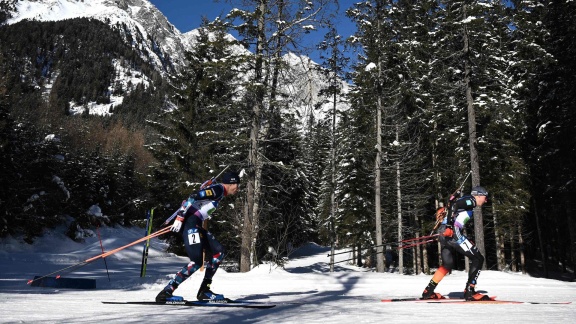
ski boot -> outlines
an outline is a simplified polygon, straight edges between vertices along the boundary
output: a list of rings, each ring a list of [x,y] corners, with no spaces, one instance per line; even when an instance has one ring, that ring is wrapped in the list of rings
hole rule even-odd
[[[445,297],[439,293],[435,293],[434,291],[437,285],[438,284],[431,280],[430,282],[424,290],[422,294],[421,299],[445,299]]]
[[[475,290],[475,285],[471,284],[467,284],[467,285],[464,292],[464,299],[467,301],[482,301],[491,300],[489,296],[479,293],[478,294]]]
[[[221,294],[217,294],[211,291],[210,288],[212,280],[210,279],[204,279],[199,290],[197,294],[197,299],[200,301],[221,302],[229,302],[230,300],[226,298]]]
[[[179,296],[174,296],[172,292],[174,291],[168,287],[164,289],[156,296],[155,301],[158,303],[164,303],[172,301],[183,301],[183,297]]]

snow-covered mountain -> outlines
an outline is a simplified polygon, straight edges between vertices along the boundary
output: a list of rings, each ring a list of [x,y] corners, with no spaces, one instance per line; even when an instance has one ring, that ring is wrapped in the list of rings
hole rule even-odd
[[[11,18],[7,19],[7,24],[13,24],[23,20],[48,21],[58,21],[76,18],[90,18],[99,20],[115,28],[122,28],[124,39],[144,60],[149,63],[165,77],[169,77],[183,68],[186,64],[185,52],[194,48],[199,30],[193,30],[182,34],[149,0],[18,0],[15,5],[15,9],[10,12]],[[325,111],[331,109],[331,104],[325,104],[319,109],[313,107],[322,99],[318,97],[319,90],[327,84],[326,78],[317,70],[318,65],[307,57],[289,53],[283,57],[292,68],[286,75],[283,88],[284,92],[290,94],[291,100],[302,119],[314,114],[316,119],[321,118]],[[106,114],[109,105],[98,105],[91,103],[90,113]],[[139,73],[132,71],[124,72],[130,67],[123,67],[115,64],[118,76]],[[72,113],[82,113],[84,109],[80,104],[71,102]],[[129,83],[135,84],[146,82],[145,78],[139,80],[114,80],[115,83]],[[239,55],[245,55],[248,51],[238,44],[233,51]],[[122,103],[122,97],[111,98],[112,106],[116,106]],[[342,82],[344,92],[348,92],[348,84]],[[340,102],[339,106],[346,105]]]
[[[332,98],[328,98],[320,96],[320,91],[328,87],[329,83],[327,77],[320,72],[319,65],[306,56],[289,53],[283,56],[283,58],[291,68],[284,76],[283,88],[283,92],[289,94],[290,98],[302,119],[303,126],[307,118],[313,115],[315,120],[319,120],[328,114],[333,108]],[[336,105],[338,111],[344,111],[348,109],[349,103],[342,98],[338,98]],[[350,85],[344,81],[340,82],[342,93],[347,94],[350,90]],[[323,102],[320,106],[316,108],[318,102]]]
[[[153,4],[146,0],[29,0],[21,0],[16,3],[16,10],[11,13],[12,17],[6,21],[9,25],[25,19],[40,21],[56,21],[77,18],[91,18],[99,20],[114,26],[126,24],[126,31],[133,37],[132,47],[144,54],[143,58],[151,63],[160,71],[169,73],[182,67],[185,61],[184,52],[190,46],[181,32],[173,25],[167,19]]]

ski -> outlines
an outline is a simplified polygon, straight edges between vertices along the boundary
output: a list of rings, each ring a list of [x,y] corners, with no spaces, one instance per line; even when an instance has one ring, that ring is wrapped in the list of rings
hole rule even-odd
[[[230,300],[226,302],[201,301],[191,301],[196,305],[200,306],[233,307],[256,308],[271,308],[276,306],[276,304],[272,303],[261,302],[243,301],[234,300]]]
[[[571,302],[541,302],[521,301],[501,300],[497,300],[496,297],[490,297],[490,300],[468,301],[463,299],[455,298],[433,299],[423,299],[416,297],[407,297],[409,298],[404,298],[382,299],[381,302],[403,302],[426,303],[434,303],[438,304],[442,303],[459,304],[539,304],[558,305],[571,304]]]
[[[225,307],[248,308],[257,308],[262,309],[271,308],[276,306],[276,304],[271,303],[255,302],[247,301],[227,300],[222,302],[206,301],[197,301],[180,300],[176,301],[168,301],[164,303],[160,302],[150,301],[101,301],[105,304],[144,305],[159,305],[182,306],[187,306],[191,307],[195,306],[200,307]]]
[[[411,302],[422,301],[422,299],[417,297],[409,297],[407,298],[402,298],[386,299],[382,299],[381,302]]]
[[[571,304],[571,302],[543,302],[523,301],[501,300],[488,300],[472,301],[460,300],[450,299],[445,302],[452,304],[533,304],[556,305],[560,305]],[[444,303],[440,300],[430,300],[422,302],[429,303]]]

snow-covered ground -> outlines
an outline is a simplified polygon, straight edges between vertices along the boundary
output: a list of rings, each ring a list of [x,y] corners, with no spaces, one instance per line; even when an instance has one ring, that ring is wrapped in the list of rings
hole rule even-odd
[[[165,244],[157,239],[152,239],[146,278],[139,278],[143,244],[139,244],[106,258],[110,279],[108,279],[104,259],[99,259],[71,273],[62,273],[62,278],[96,279],[97,287],[91,290],[63,289],[31,287],[26,282],[38,275],[44,275],[85,260],[101,253],[101,248],[97,237],[87,238],[84,243],[76,243],[55,232],[36,240],[32,245],[25,244],[16,238],[0,239],[0,323],[7,323],[227,323],[429,323],[452,322],[492,323],[576,323],[576,283],[536,278],[516,273],[485,271],[481,274],[477,290],[504,300],[559,302],[573,302],[567,305],[534,304],[492,305],[468,303],[462,304],[382,303],[380,299],[418,296],[430,279],[429,275],[410,276],[393,273],[377,273],[340,263],[333,273],[329,272],[327,253],[329,249],[309,244],[295,252],[284,269],[263,265],[247,273],[228,273],[220,269],[214,279],[213,290],[230,298],[279,303],[275,308],[263,309],[123,305],[102,304],[101,301],[152,301],[173,274],[188,262],[187,258],[178,257],[164,252]],[[144,230],[139,228],[115,228],[105,227],[100,229],[104,249],[108,251],[143,237]],[[453,297],[461,296],[466,279],[465,272],[456,271],[442,281],[437,291]],[[192,300],[202,280],[203,273],[198,272],[181,285],[176,293]],[[350,256],[344,252],[338,258],[345,259]]]

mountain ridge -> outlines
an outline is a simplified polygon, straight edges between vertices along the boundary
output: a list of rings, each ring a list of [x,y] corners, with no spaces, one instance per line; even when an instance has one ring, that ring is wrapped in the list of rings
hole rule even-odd
[[[198,35],[198,28],[184,33],[179,30],[148,0],[93,0],[89,1],[79,0],[20,0],[15,3],[14,10],[10,10],[6,24],[14,24],[22,20],[49,21],[56,21],[77,18],[91,18],[104,22],[113,28],[121,27],[124,39],[133,49],[140,53],[141,57],[150,64],[168,81],[172,76],[177,76],[186,66],[186,51],[194,50],[195,42],[194,36]],[[284,90],[293,96],[300,116],[304,119],[310,114],[314,114],[316,119],[320,118],[329,108],[329,104],[323,104],[321,109],[315,109],[316,104],[321,101],[319,94],[321,88],[326,86],[327,78],[318,71],[319,65],[306,56],[293,53],[286,53],[283,58],[291,67],[290,75],[291,80],[286,80]],[[249,51],[241,46],[235,44],[235,52]],[[342,80],[343,92],[348,92],[349,85]]]
[[[182,68],[185,64],[184,52],[190,47],[185,37],[153,4],[146,0],[92,0],[88,2],[76,0],[42,0],[38,1],[22,0],[16,3],[15,10],[10,12],[12,17],[6,20],[6,24],[13,24],[26,19],[40,21],[55,21],[76,18],[93,18],[107,23],[112,26],[119,24],[125,24],[127,28],[126,32],[140,40],[140,43],[134,43],[130,45],[140,50],[144,50],[151,54],[149,59],[156,68],[165,74],[171,74]]]

